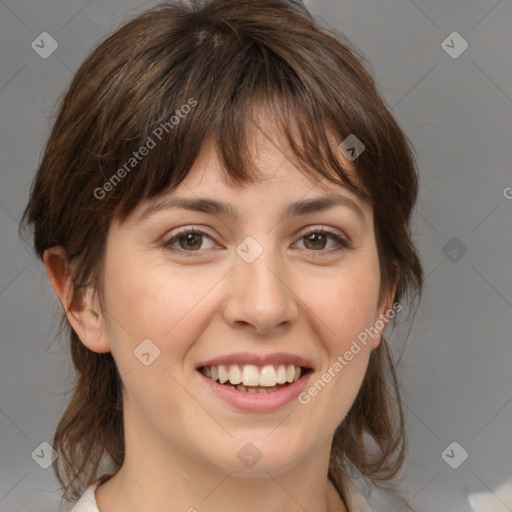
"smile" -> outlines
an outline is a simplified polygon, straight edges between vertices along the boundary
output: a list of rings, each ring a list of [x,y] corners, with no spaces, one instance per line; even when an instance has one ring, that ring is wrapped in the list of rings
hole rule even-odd
[[[285,364],[258,366],[250,364],[233,364],[229,365],[219,364],[220,365],[203,366],[198,369],[202,374],[214,381],[242,392],[253,393],[267,393],[277,391],[299,380],[307,371],[307,369],[293,364]]]

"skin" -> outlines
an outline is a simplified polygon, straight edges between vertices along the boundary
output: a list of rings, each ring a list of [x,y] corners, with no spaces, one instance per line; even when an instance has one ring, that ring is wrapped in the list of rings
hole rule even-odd
[[[393,292],[379,298],[380,274],[371,206],[343,187],[323,179],[315,184],[285,159],[277,147],[261,136],[256,139],[254,158],[263,178],[256,184],[234,189],[226,181],[212,145],[206,142],[192,169],[177,189],[160,197],[207,197],[228,202],[242,214],[238,220],[205,213],[177,210],[162,210],[138,225],[138,217],[152,202],[142,202],[122,224],[115,219],[108,234],[104,278],[105,312],[101,310],[92,290],[71,299],[70,269],[64,266],[62,247],[49,248],[43,256],[47,273],[75,331],[90,350],[100,353],[111,351],[123,380],[126,458],[121,471],[95,491],[100,512],[213,511],[343,511],[348,510],[327,478],[330,447],[335,429],[348,413],[364,378],[370,352],[381,343],[378,336],[371,340],[306,406],[295,401],[272,413],[244,413],[212,397],[195,369],[201,361],[234,352],[267,353],[288,352],[307,358],[316,370],[310,385],[350,348],[352,341],[391,307]],[[364,221],[346,205],[298,217],[282,216],[281,211],[289,202],[323,196],[327,190],[352,199],[362,210]],[[350,249],[342,249],[333,238],[313,243],[304,235],[306,227],[330,229],[350,241]],[[207,233],[200,242],[174,241],[178,253],[162,247],[184,225]],[[263,247],[263,253],[250,265],[236,253],[236,246],[249,235]],[[148,367],[142,364],[132,353],[141,342],[149,337],[161,353]],[[252,468],[245,468],[235,455],[249,441],[263,454]],[[199,246],[204,254],[192,253]]]

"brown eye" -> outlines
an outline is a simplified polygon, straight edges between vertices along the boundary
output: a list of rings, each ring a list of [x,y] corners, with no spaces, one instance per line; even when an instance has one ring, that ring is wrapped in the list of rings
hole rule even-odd
[[[308,249],[318,250],[324,249],[327,241],[327,236],[323,233],[318,233],[314,232],[305,236],[304,235],[305,245]]]
[[[316,229],[313,229],[303,235],[300,240],[304,243],[304,247],[311,256],[316,257],[329,256],[351,248],[349,242],[337,233],[320,228]],[[327,248],[328,241],[330,240],[334,241],[334,247]]]
[[[177,239],[181,248],[186,250],[189,249],[194,249],[196,250],[200,248],[202,243],[202,234],[193,232],[183,235],[179,236]]]
[[[201,253],[206,249],[212,248],[214,244],[210,241],[210,246],[203,247],[208,243],[208,240],[212,241],[212,238],[207,234],[198,230],[193,230],[189,228],[177,233],[171,238],[162,244],[164,248],[173,252],[190,253]]]

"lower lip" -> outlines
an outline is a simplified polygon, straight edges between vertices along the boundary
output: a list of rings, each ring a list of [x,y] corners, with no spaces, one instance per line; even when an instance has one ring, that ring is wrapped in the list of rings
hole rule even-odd
[[[288,404],[297,399],[298,395],[303,391],[312,372],[310,371],[295,382],[288,385],[277,391],[262,393],[251,393],[240,391],[234,388],[219,383],[207,377],[198,370],[199,376],[211,391],[228,404],[238,409],[251,412],[269,412],[274,411]]]

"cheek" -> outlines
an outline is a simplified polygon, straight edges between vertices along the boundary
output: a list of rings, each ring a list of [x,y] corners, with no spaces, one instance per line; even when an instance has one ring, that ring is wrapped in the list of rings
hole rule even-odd
[[[128,345],[132,351],[145,339],[151,339],[159,349],[172,357],[181,355],[197,336],[204,323],[208,321],[204,309],[208,293],[219,279],[212,273],[199,273],[192,268],[171,268],[161,263],[153,264],[147,259],[127,258],[119,266],[112,263],[106,267],[105,294],[107,308],[111,315],[109,322],[112,343],[117,351],[125,351]]]
[[[208,303],[208,293],[219,279],[213,273],[200,275],[191,269],[172,269],[164,264],[153,264],[147,260],[126,259],[121,265],[111,264],[106,266],[105,277],[105,300],[108,313],[108,334],[112,353],[121,376],[127,375],[125,383],[128,397],[132,397],[138,407],[144,408],[144,414],[150,417],[155,410],[167,410],[171,402],[175,414],[179,414],[182,404],[187,403],[187,396],[173,378],[180,379],[183,374],[183,367],[187,359],[187,354],[210,320],[205,308]],[[144,365],[143,353],[149,353],[149,365]],[[162,394],[163,389],[169,390]]]
[[[360,258],[358,264],[341,269],[321,286],[316,288],[314,293],[310,295],[317,316],[322,320],[324,337],[331,351],[344,352],[362,331],[373,325],[376,319],[379,295],[380,276],[377,259],[370,256],[367,258]]]
[[[322,410],[321,415],[326,414],[326,427],[334,429],[347,414],[356,397],[365,375],[371,348],[372,337],[368,334],[376,320],[380,279],[377,256],[367,252],[340,269],[319,285],[310,289],[309,297],[317,332],[316,334],[323,346],[326,356],[317,380],[311,383],[311,387],[306,392],[310,394],[311,406]],[[335,415],[324,411],[336,411]]]

